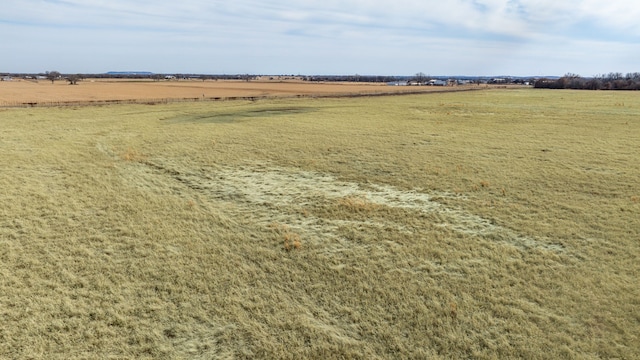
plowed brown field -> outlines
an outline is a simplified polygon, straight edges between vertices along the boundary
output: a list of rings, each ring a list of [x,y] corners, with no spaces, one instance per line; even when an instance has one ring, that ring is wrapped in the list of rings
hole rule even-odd
[[[53,84],[49,81],[36,82],[32,81],[15,80],[8,82],[0,82],[0,106],[43,105],[52,105],[68,103],[96,103],[112,101],[128,101],[135,102],[188,100],[213,100],[244,97],[328,96],[336,96],[370,94],[409,93],[458,90],[468,88],[462,87],[429,87],[389,86],[385,84],[357,83],[316,83],[297,81],[197,81],[192,80],[176,81],[125,81],[85,80],[74,86],[60,80]]]

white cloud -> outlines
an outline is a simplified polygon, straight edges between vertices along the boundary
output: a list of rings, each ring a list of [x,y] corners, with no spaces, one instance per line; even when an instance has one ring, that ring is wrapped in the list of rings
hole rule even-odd
[[[120,61],[123,65],[132,62],[167,71],[172,67],[185,67],[179,71],[216,71],[218,64],[229,64],[228,69],[244,72],[287,71],[286,65],[317,73],[353,72],[412,73],[421,65],[434,67],[433,73],[487,72],[505,64],[522,63],[508,66],[523,74],[529,72],[524,64],[546,64],[540,71],[557,72],[559,67],[538,54],[553,51],[547,58],[573,62],[560,54],[570,48],[573,55],[589,58],[591,41],[598,41],[599,51],[619,51],[626,67],[632,66],[630,59],[640,55],[637,43],[640,37],[640,7],[631,1],[569,0],[450,0],[446,1],[406,0],[311,0],[300,2],[242,0],[228,1],[186,0],[178,1],[156,0],[8,0],[3,5],[0,21],[2,33],[13,34],[0,44],[0,50],[18,49],[36,58],[43,44],[58,51],[45,57],[65,59],[70,66],[80,66],[76,60],[83,49],[92,48],[94,53],[126,55],[130,60]],[[114,68],[105,61],[118,62],[118,57],[102,55],[93,62],[99,71],[105,67]],[[611,57],[595,56],[591,68],[605,68],[598,60],[621,65]],[[26,64],[12,56],[4,66],[16,67]],[[179,49],[183,56],[173,55],[164,48]],[[216,60],[207,62],[197,56]],[[538,63],[527,61],[532,58],[539,59]],[[82,53],[83,60],[91,56]],[[241,57],[252,57],[253,62]]]

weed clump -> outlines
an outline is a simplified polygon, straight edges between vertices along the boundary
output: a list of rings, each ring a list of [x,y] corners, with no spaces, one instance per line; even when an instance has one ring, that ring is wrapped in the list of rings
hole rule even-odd
[[[127,150],[121,154],[121,158],[126,161],[138,161],[142,160],[146,157],[145,156],[136,150],[130,147]]]
[[[351,212],[356,212],[360,213],[367,212],[371,212],[379,208],[380,205],[371,202],[364,197],[352,196],[341,197],[337,202],[338,206],[347,210]]]
[[[458,312],[458,308],[457,303],[453,302],[451,303],[450,304],[450,312],[449,314],[452,319],[457,319]]]
[[[277,234],[277,236],[283,243],[283,247],[285,251],[300,250],[302,246],[300,235],[292,231],[289,226],[284,224],[273,223],[268,226]]]

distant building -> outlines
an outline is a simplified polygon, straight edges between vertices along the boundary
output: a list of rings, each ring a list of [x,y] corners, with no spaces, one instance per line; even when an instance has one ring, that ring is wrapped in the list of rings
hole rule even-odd
[[[449,83],[447,81],[443,80],[435,79],[431,79],[427,84],[430,86],[445,86]]]

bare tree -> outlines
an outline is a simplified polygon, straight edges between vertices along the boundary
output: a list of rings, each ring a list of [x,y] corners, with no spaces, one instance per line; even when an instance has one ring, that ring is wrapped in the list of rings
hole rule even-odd
[[[77,82],[82,79],[82,76],[79,74],[75,74],[77,75],[69,75],[65,78],[69,83],[69,85],[77,85]]]
[[[57,71],[48,71],[44,74],[46,74],[47,79],[51,81],[52,83],[53,84],[55,80],[56,80],[62,75]]]
[[[415,78],[414,78],[418,85],[424,85],[430,80],[430,76],[426,75],[422,72],[419,72],[415,74]]]

